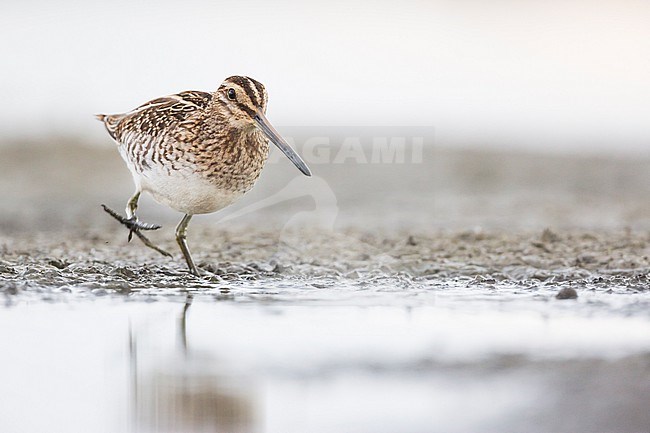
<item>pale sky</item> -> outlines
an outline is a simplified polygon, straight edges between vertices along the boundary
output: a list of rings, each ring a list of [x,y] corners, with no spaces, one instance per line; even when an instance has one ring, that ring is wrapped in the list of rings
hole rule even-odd
[[[2,66],[0,74],[0,90],[3,96],[0,142],[10,137],[43,136],[52,133],[101,139],[104,133],[92,116],[94,112],[123,112],[156,97],[189,89],[213,91],[227,75],[250,75],[265,84],[270,96],[268,116],[277,126],[412,125],[435,127],[437,143],[456,145],[501,145],[520,148],[650,152],[650,2],[622,0],[546,1],[497,0],[360,2],[320,1],[314,3],[185,1],[113,2],[63,0],[51,2],[34,0],[4,4],[0,20]]]

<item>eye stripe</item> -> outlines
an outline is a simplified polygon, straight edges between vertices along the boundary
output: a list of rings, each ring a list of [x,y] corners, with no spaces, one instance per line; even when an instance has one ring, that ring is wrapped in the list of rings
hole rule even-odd
[[[266,92],[262,84],[251,78],[243,76],[231,76],[225,80],[221,87],[221,94],[224,102],[228,101],[232,105],[236,106],[239,110],[246,113],[252,117],[256,115],[258,108],[263,108],[266,102]],[[237,94],[235,101],[228,97],[229,89],[234,89]]]
[[[245,104],[240,103],[236,106],[243,111],[244,111],[252,117],[253,117],[257,114],[256,111],[245,105]]]

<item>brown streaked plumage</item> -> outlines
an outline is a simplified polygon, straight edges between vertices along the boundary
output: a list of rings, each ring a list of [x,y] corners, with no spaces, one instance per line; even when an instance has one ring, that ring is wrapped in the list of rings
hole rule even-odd
[[[166,255],[170,254],[156,247],[142,234],[141,230],[155,230],[161,226],[140,222],[135,215],[140,194],[147,191],[157,201],[185,214],[176,230],[177,241],[192,273],[199,275],[186,242],[187,225],[194,214],[211,213],[228,206],[252,188],[259,176],[268,156],[270,139],[307,176],[312,175],[304,162],[278,134],[265,117],[268,96],[262,84],[248,77],[233,76],[226,79],[214,93],[187,91],[150,101],[128,113],[109,115],[97,115],[117,144],[121,155],[132,174],[136,189],[126,208],[126,218],[104,206],[106,211],[130,229],[129,241],[134,233],[148,246]]]

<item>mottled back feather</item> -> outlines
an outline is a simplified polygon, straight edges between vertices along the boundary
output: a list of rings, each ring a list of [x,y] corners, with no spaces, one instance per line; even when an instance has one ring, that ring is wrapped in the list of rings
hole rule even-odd
[[[185,91],[180,93],[152,100],[127,113],[108,115],[97,115],[98,119],[102,120],[110,136],[119,143],[128,145],[131,140],[146,142],[157,139],[160,134],[168,134],[176,126],[189,118],[192,113],[206,108],[212,99],[212,95],[206,92],[198,91]]]

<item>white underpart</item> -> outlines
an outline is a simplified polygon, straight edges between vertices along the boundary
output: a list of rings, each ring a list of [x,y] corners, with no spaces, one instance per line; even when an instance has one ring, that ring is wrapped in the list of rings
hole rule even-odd
[[[140,173],[135,166],[125,154],[124,148],[120,145],[120,153],[125,161],[133,177],[136,191],[148,192],[159,203],[186,214],[202,214],[215,212],[231,204],[244,194],[244,193],[224,191],[201,176],[197,175],[190,170],[168,171],[156,164],[152,164],[152,168]]]

